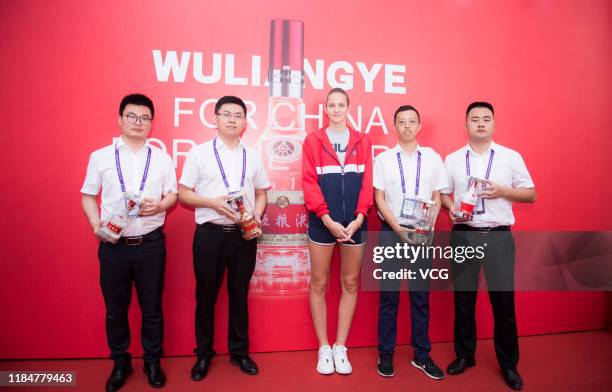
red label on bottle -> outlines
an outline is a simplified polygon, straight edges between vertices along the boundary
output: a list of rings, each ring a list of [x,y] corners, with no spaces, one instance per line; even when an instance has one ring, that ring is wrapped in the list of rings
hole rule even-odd
[[[109,221],[107,224],[107,228],[111,231],[117,234],[119,234],[122,230],[122,228],[116,225],[115,225]]]
[[[308,214],[304,206],[305,205],[291,204],[279,208],[276,203],[269,203],[265,213],[262,217],[262,223],[263,229],[266,234],[302,234],[307,232],[308,224]]]
[[[461,202],[460,204],[460,208],[461,212],[468,214],[472,214],[476,205],[465,202]]]

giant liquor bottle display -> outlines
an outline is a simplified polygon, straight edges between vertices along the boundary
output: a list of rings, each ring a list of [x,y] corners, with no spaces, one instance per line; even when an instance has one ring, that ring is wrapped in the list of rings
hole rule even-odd
[[[304,122],[305,105],[303,100],[304,84],[304,26],[302,21],[276,19],[271,21],[269,67],[268,71],[269,93],[266,128],[256,145],[261,155],[271,183],[271,188],[268,192],[268,206],[262,219],[264,235],[259,240],[256,268],[251,283],[251,292],[255,294],[274,295],[285,295],[304,294],[308,292],[309,274],[310,268],[306,234],[308,218],[304,203],[301,181],[302,146],[306,133]]]

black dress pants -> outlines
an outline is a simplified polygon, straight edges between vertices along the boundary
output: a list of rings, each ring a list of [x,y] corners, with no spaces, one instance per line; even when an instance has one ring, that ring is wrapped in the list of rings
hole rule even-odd
[[[130,330],[128,320],[128,310],[130,305],[132,292],[132,284],[134,284],[142,314],[141,341],[144,352],[143,358],[147,361],[158,361],[163,354],[162,342],[163,336],[162,293],[163,289],[166,253],[162,230],[158,229],[152,233],[157,239],[146,241],[139,245],[127,245],[121,240],[116,244],[100,242],[98,253],[100,265],[100,283],[106,307],[106,332],[108,345],[111,351],[110,358],[117,359],[130,356],[128,350],[130,343]]]
[[[519,352],[514,299],[514,280],[515,246],[514,240],[509,230],[483,232],[475,230],[465,225],[455,225],[451,234],[450,242],[452,247],[470,246],[474,247],[483,246],[484,256],[483,260],[467,259],[460,263],[452,262],[452,268],[454,287],[454,304],[455,310],[454,333],[454,346],[457,357],[469,359],[474,358],[476,347],[476,331],[475,308],[478,291],[478,283],[481,266],[484,270],[488,288],[489,298],[492,307],[494,319],[494,343],[497,360],[502,369],[515,369],[519,359]]]
[[[211,358],[215,353],[213,349],[214,335],[214,314],[217,297],[227,267],[227,288],[229,299],[228,348],[230,355],[239,357],[247,355],[249,351],[248,322],[248,295],[250,280],[254,270],[256,259],[257,240],[244,240],[238,227],[234,232],[223,231],[220,226],[205,223],[196,227],[193,243],[193,258],[196,283],[196,306],[195,323],[196,347],[195,352],[198,358]]]

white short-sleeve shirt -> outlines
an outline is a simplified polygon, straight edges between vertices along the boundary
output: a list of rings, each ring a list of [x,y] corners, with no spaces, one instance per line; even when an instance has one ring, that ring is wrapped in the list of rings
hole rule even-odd
[[[491,152],[494,151],[489,178],[493,182],[503,186],[517,188],[535,188],[534,184],[521,155],[516,151],[492,142],[488,150],[479,155],[468,145],[448,155],[445,160],[445,165],[448,176],[449,187],[443,193],[449,194],[454,193],[455,199],[467,191],[467,154],[469,154],[470,174],[476,177],[485,178]],[[512,209],[512,202],[504,198],[484,200],[484,214],[474,214],[472,221],[465,223],[474,227],[490,227],[510,225],[514,224],[515,220]]]
[[[120,136],[115,142],[118,150],[123,178],[127,192],[134,195],[138,194],[146,163],[149,148],[151,148],[151,157],[148,174],[142,196],[156,199],[160,199],[168,193],[177,193],[177,186],[175,168],[169,155],[148,142],[136,152],[132,151],[125,143]],[[115,160],[115,143],[95,151],[90,156],[85,179],[80,193],[91,195],[97,195],[101,192],[101,221],[106,220],[110,215],[114,206],[121,205],[123,197]],[[150,232],[163,225],[166,213],[165,211],[155,215],[143,217],[139,216],[128,226],[122,236],[139,236]]]
[[[244,187],[243,191],[248,199],[252,208],[254,208],[255,196],[255,189],[267,189],[271,186],[262,161],[257,151],[245,145],[241,141],[233,150],[226,146],[217,136],[216,143],[220,159],[230,187],[230,192],[239,191],[242,174],[243,156],[243,148],[246,148],[246,165]],[[213,149],[214,139],[191,148],[187,156],[179,183],[193,190],[199,196],[210,198],[216,198],[228,194]],[[195,219],[197,224],[208,222],[219,224],[232,224],[232,221],[209,208],[195,208]]]
[[[447,178],[441,156],[431,148],[419,146],[409,155],[404,151],[398,143],[395,147],[383,152],[377,156],[374,163],[373,179],[374,188],[384,191],[385,199],[396,219],[401,223],[400,215],[403,199],[403,195],[399,165],[397,154],[400,153],[404,176],[406,193],[407,197],[414,197],[416,186],[418,153],[421,152],[421,161],[419,187],[418,197],[430,200],[434,191],[439,191],[448,187]]]

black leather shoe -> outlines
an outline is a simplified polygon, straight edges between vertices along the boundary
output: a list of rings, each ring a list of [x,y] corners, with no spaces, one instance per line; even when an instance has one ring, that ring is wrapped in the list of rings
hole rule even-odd
[[[450,375],[456,375],[460,374],[464,372],[466,368],[475,366],[475,362],[474,358],[468,359],[458,357],[447,367],[447,373]]]
[[[249,375],[255,375],[259,373],[258,367],[254,361],[248,356],[235,357],[231,356],[231,363],[240,367],[241,371]]]
[[[106,391],[111,392],[118,391],[124,385],[126,380],[129,375],[133,373],[133,369],[131,363],[131,359],[129,358],[116,359],[111,374],[107,380],[106,385]]]
[[[502,374],[504,379],[506,383],[511,389],[516,390],[522,390],[523,386],[523,381],[520,375],[516,369],[502,369]]]
[[[201,381],[207,376],[211,361],[212,358],[207,358],[203,359],[199,357],[191,370],[191,379],[194,381]]]
[[[151,387],[156,388],[160,388],[164,386],[166,381],[166,377],[160,365],[160,361],[145,361],[144,366],[144,372],[147,376],[148,382]]]

